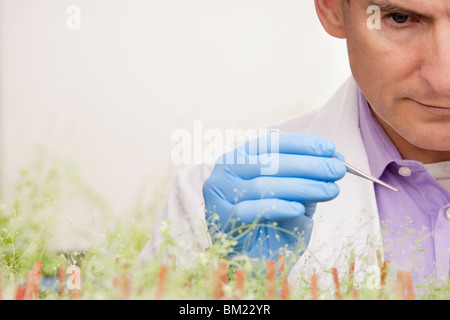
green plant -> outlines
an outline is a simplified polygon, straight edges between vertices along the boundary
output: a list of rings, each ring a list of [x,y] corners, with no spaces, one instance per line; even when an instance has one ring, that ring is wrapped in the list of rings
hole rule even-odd
[[[294,299],[393,299],[404,298],[399,292],[399,278],[394,275],[390,277],[384,276],[381,289],[354,286],[351,272],[340,279],[333,268],[317,275],[306,275],[302,286],[287,286],[286,271],[281,270],[281,265],[277,266],[278,277],[268,279],[267,263],[244,256],[237,256],[231,259],[226,258],[233,246],[233,240],[226,238],[215,242],[206,252],[197,252],[192,266],[186,268],[178,267],[175,256],[167,256],[167,248],[177,243],[169,234],[165,232],[165,242],[156,256],[149,264],[141,264],[137,258],[153,230],[153,221],[160,205],[149,206],[147,210],[135,209],[128,220],[109,220],[111,227],[105,228],[87,250],[80,252],[55,252],[49,249],[48,243],[59,220],[59,213],[66,190],[62,182],[67,176],[66,168],[48,161],[41,161],[27,170],[22,170],[16,191],[17,195],[15,202],[10,206],[4,204],[0,206],[0,268],[3,279],[3,297],[13,299],[27,278],[35,260],[42,261],[42,278],[56,278],[52,285],[40,285],[40,294],[34,298],[47,299],[68,299],[72,298],[91,299],[198,299],[206,300],[216,298],[264,300],[268,297],[268,284],[275,280],[275,297]],[[450,282],[440,284],[426,283],[419,285],[414,293],[420,299],[450,299]],[[70,180],[78,187],[70,191],[77,190],[82,197],[106,211],[109,206],[75,175],[74,171],[70,171]],[[65,287],[74,275],[65,273],[69,267],[79,265],[81,272],[81,291],[67,289],[62,295],[58,289],[61,284]],[[313,283],[327,274],[334,276],[334,286],[321,287]],[[350,271],[356,253],[352,253],[349,263]],[[60,269],[63,277],[62,282],[58,281]]]

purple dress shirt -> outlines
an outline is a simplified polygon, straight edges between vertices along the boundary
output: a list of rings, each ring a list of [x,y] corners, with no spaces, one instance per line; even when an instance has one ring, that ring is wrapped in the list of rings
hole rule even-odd
[[[383,237],[383,244],[385,252],[385,259],[390,261],[391,270],[405,270],[410,272],[416,285],[424,281],[448,279],[450,259],[450,195],[428,172],[423,163],[410,160],[404,160],[372,112],[363,93],[359,90],[359,118],[361,133],[368,157],[372,175],[400,189],[400,193],[392,191],[382,186],[375,184],[375,191]]]

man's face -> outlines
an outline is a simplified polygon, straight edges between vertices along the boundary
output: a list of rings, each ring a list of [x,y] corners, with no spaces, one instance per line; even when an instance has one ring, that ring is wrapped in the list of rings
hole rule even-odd
[[[446,159],[450,161],[450,0],[351,0],[348,4],[343,0],[343,14],[348,45],[350,63],[354,77],[360,86],[375,114],[402,155],[408,158],[432,162]],[[366,11],[370,5],[377,5],[381,10],[380,29],[370,29],[367,25],[368,18],[373,14]],[[424,159],[424,155],[431,156]]]

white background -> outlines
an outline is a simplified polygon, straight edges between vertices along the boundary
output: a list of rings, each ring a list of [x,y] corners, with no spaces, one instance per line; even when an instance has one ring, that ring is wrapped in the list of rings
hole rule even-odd
[[[14,188],[21,168],[29,168],[39,159],[55,159],[72,167],[84,186],[88,186],[108,206],[111,217],[127,218],[137,206],[146,207],[156,198],[164,197],[169,177],[176,168],[171,162],[171,133],[178,128],[193,130],[194,121],[202,121],[204,129],[262,128],[291,115],[321,106],[350,74],[344,40],[333,39],[324,32],[316,17],[313,0],[0,0],[0,78],[1,182],[3,202],[9,205],[15,197]],[[61,206],[59,231],[50,244],[56,248],[82,247],[88,244],[94,230],[92,221],[102,211],[80,199]],[[66,12],[70,5],[77,5],[81,11],[80,30],[68,30],[67,22],[71,15]],[[108,220],[102,219],[99,228]]]

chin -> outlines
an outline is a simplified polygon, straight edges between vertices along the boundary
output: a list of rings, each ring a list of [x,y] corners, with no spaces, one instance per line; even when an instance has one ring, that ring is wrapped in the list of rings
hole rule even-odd
[[[427,137],[426,137],[419,139],[413,139],[408,141],[414,146],[421,149],[430,151],[441,152],[450,152],[450,142],[450,137],[444,137],[440,138],[436,136],[431,137],[433,138]]]

